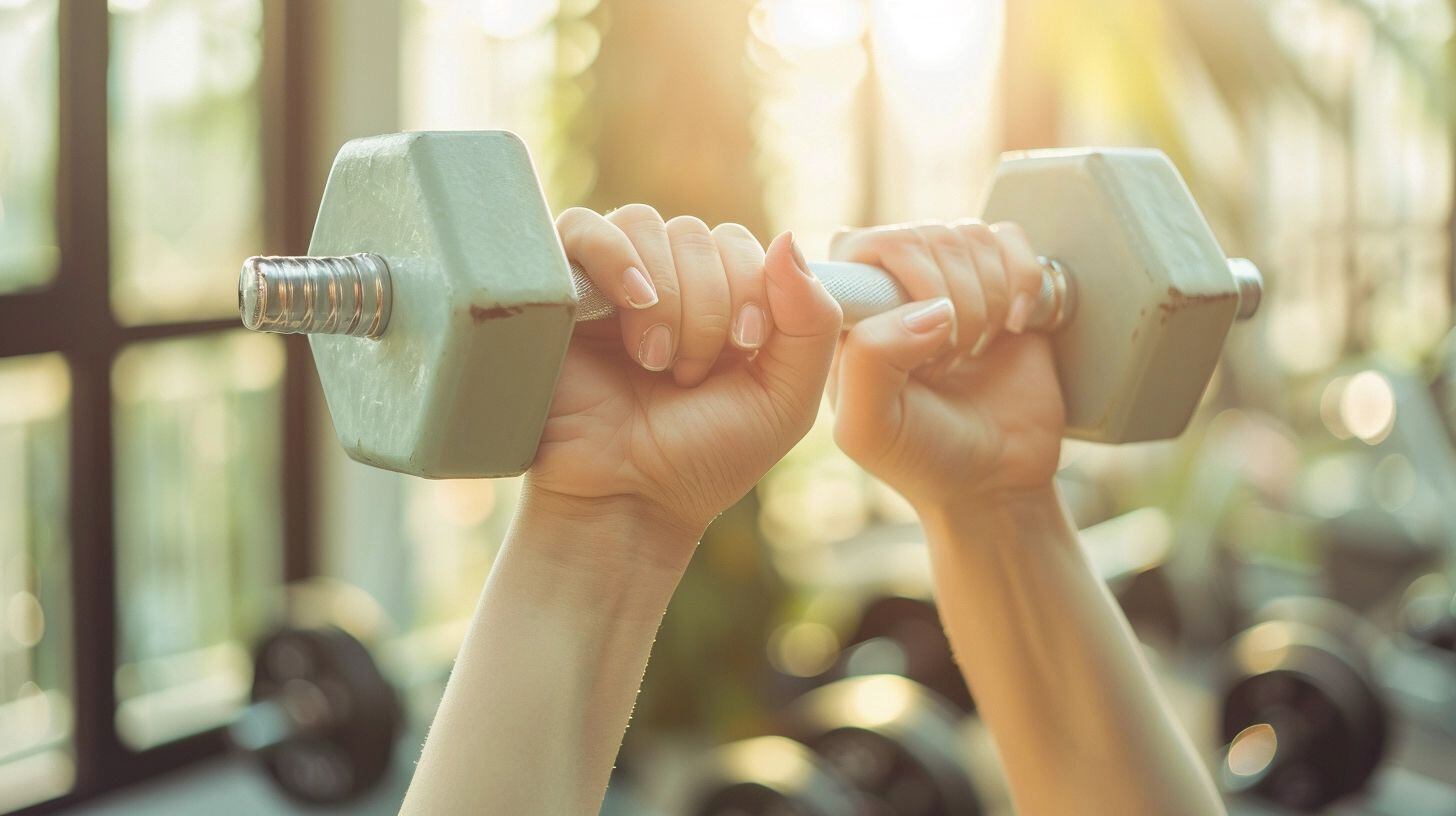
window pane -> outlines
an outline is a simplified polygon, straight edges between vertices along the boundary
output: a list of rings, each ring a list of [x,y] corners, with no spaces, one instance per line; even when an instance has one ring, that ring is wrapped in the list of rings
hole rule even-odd
[[[57,84],[56,0],[14,0],[0,4],[0,293],[41,285],[52,278],[58,261],[54,223],[56,162]]]
[[[67,491],[69,375],[63,358],[55,354],[0,360],[0,736],[0,812],[56,796],[68,791],[74,776],[71,754],[70,596],[67,554]]]
[[[147,746],[220,724],[245,697],[250,678],[250,649],[278,596],[281,540],[279,480],[280,390],[284,356],[281,340],[272,336],[233,332],[219,335],[139,344],[122,352],[112,373],[115,407],[118,607],[120,621],[116,689],[118,698],[117,727],[124,740],[134,747]]]
[[[119,318],[132,324],[228,315],[235,309],[235,293],[227,284],[244,258],[261,250],[261,189],[258,80],[261,51],[261,5],[259,0],[224,0],[202,3],[181,0],[111,0],[111,145],[112,304]]]

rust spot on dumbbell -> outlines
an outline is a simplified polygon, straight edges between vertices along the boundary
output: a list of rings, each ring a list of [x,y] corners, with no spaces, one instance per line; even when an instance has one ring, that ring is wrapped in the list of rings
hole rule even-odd
[[[1158,304],[1158,308],[1166,315],[1178,312],[1190,306],[1212,303],[1228,299],[1228,294],[1205,294],[1189,295],[1171,286],[1167,290],[1168,300]]]
[[[523,311],[522,307],[484,307],[477,305],[470,305],[470,312],[473,322],[478,325],[487,320],[505,318],[519,314]]]
[[[1156,304],[1161,313],[1160,325],[1166,325],[1172,316],[1190,307],[1216,302],[1227,299],[1228,295],[1224,294],[1188,294],[1170,285],[1167,290],[1167,300]]]

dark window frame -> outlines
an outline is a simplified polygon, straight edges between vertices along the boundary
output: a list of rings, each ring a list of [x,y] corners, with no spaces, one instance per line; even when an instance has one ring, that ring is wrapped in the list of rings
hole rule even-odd
[[[119,351],[139,341],[202,335],[239,327],[234,318],[131,326],[119,324],[111,310],[109,294],[108,80],[110,20],[106,0],[63,0],[58,3],[58,101],[56,223],[60,260],[55,278],[42,289],[0,296],[0,358],[59,351],[66,357],[71,377],[68,524],[72,597],[75,784],[67,795],[22,809],[17,814],[49,813],[226,750],[221,730],[205,732],[144,751],[132,751],[119,740],[115,725],[116,699],[114,682],[117,639],[112,365]],[[262,121],[258,136],[262,153],[264,253],[300,254],[306,251],[311,221],[307,181],[308,83],[296,57],[307,53],[316,27],[308,4],[263,0],[263,65],[258,82]],[[282,581],[292,581],[312,575],[317,563],[314,541],[315,452],[312,360],[304,337],[286,338],[286,366],[282,386],[283,407],[276,442],[288,452],[277,478],[283,510]]]

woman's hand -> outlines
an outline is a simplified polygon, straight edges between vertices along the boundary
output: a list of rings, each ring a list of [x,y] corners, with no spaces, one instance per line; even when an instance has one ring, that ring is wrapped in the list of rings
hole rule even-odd
[[[842,450],[923,510],[980,496],[986,498],[1049,487],[1058,460],[1065,415],[1047,336],[1024,332],[1041,284],[1041,268],[1024,234],[1015,224],[964,223],[899,225],[840,233],[830,250],[834,259],[879,265],[893,274],[916,302],[857,324],[843,339],[829,384],[836,408],[835,437]]]
[[[580,207],[563,212],[556,222],[567,254],[619,308],[619,319],[577,327],[528,481],[526,502],[553,512],[590,518],[626,512],[669,526],[691,544],[714,517],[740,498],[807,431],[816,415],[841,322],[840,308],[808,272],[790,234],[779,235],[766,252],[743,226],[727,223],[711,230],[697,218],[677,217],[666,222],[649,206],[634,203],[604,216]],[[675,560],[690,554],[686,552],[656,553]]]

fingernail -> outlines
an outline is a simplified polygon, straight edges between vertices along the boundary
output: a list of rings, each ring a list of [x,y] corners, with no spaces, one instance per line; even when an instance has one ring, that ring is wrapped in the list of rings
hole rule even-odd
[[[755,349],[763,345],[766,328],[766,322],[763,310],[755,304],[749,302],[741,308],[734,325],[733,334],[735,344],[744,349]]]
[[[644,332],[639,346],[638,357],[640,364],[649,371],[662,371],[667,369],[671,362],[672,350],[672,336],[670,328],[665,324],[655,324]]]
[[[629,304],[635,309],[643,309],[655,305],[659,300],[657,292],[650,279],[641,271],[635,267],[628,267],[623,274],[623,287]]]
[[[969,352],[970,357],[979,357],[984,351],[991,339],[990,334],[982,333]]]
[[[1009,309],[1005,325],[1008,331],[1018,334],[1022,333],[1025,329],[1030,316],[1033,303],[1030,295],[1025,292],[1021,292],[1016,295]]]
[[[939,298],[907,314],[903,319],[904,326],[913,333],[927,334],[949,325],[954,320],[954,313],[951,301],[947,298]]]
[[[801,273],[807,277],[814,278],[809,269],[808,264],[798,245],[796,239],[790,231],[789,237],[791,248],[791,253],[796,265]]]

